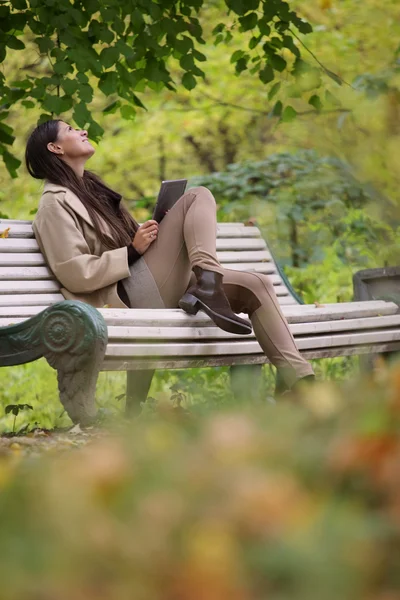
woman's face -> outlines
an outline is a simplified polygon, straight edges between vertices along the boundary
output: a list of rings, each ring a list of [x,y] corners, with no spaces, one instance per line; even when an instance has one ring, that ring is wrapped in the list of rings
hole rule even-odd
[[[87,134],[87,130],[76,130],[66,123],[61,121],[58,125],[58,133],[56,142],[52,143],[48,145],[49,150],[58,154],[67,162],[70,160],[89,158],[94,154],[95,150],[88,140]]]

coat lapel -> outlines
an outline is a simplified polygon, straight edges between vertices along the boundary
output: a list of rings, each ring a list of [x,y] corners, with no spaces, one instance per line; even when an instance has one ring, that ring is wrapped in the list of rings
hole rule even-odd
[[[65,203],[69,205],[78,215],[90,225],[94,227],[92,219],[91,219],[87,210],[79,198],[70,190],[66,187],[48,182],[46,182],[44,186],[43,195],[47,192],[55,193],[61,191],[65,192]]]

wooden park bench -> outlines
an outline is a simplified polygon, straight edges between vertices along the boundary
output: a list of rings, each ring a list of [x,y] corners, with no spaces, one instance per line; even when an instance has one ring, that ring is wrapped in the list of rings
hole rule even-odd
[[[1,219],[0,234],[9,228],[8,237],[0,237],[0,366],[22,364],[44,356],[58,372],[60,399],[71,416],[77,421],[81,411],[93,401],[99,370],[128,371],[127,400],[133,392],[130,388],[130,372],[137,370],[168,369],[229,365],[258,365],[268,362],[254,336],[238,336],[221,331],[202,311],[195,316],[186,315],[181,309],[96,309],[82,302],[63,301],[59,284],[47,266],[34,237],[30,221],[18,221]],[[379,300],[321,305],[304,305],[281,272],[258,228],[237,223],[220,223],[218,227],[217,249],[219,259],[226,268],[255,271],[268,274],[272,279],[278,298],[301,353],[308,359],[360,354],[392,352],[400,349],[400,316],[397,303]]]

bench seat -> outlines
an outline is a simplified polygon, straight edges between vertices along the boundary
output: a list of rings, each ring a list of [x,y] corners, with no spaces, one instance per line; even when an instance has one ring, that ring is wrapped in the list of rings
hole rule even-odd
[[[308,359],[395,351],[400,349],[400,316],[397,304],[380,300],[317,305],[303,305],[280,269],[257,227],[234,223],[222,224],[218,225],[217,250],[219,260],[227,268],[254,271],[267,274],[271,279],[280,304],[301,352]],[[246,336],[234,335],[221,330],[201,311],[195,316],[186,315],[181,309],[116,309],[105,308],[95,311],[106,327],[108,339],[98,370],[147,370],[155,368],[178,368],[229,365],[260,364],[268,362],[253,334]],[[0,233],[7,229],[8,236],[0,239],[0,331],[0,367],[2,358],[1,341],[6,339],[5,334],[22,336],[29,328],[31,323],[36,324],[45,309],[63,301],[59,284],[48,267],[34,237],[31,222],[0,219]],[[3,360],[3,364],[10,364],[10,354]]]

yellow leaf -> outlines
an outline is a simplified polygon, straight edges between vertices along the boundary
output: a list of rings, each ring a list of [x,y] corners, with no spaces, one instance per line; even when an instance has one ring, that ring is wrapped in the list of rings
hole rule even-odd
[[[0,232],[0,238],[8,238],[9,236],[10,227],[6,228],[3,232]]]
[[[314,301],[314,304],[316,308],[323,308],[324,306],[324,305],[319,303],[318,301]]]

